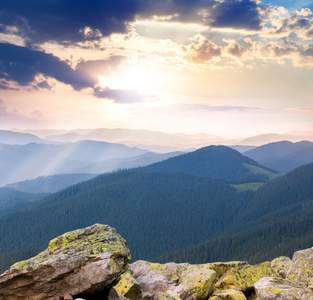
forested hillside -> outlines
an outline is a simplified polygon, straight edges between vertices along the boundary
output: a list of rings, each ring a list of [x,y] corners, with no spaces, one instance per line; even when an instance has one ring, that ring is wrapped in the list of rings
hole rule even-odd
[[[199,176],[205,176],[218,179],[234,180],[251,178],[257,181],[265,181],[269,179],[269,175],[265,171],[269,171],[260,165],[255,161],[242,155],[237,151],[225,146],[208,146],[187,154],[180,155],[164,161],[156,163],[144,168],[144,171],[178,172],[177,171]],[[248,168],[252,166],[260,168],[260,170]]]
[[[37,201],[41,199],[45,196],[48,195],[43,193],[39,194],[36,194],[18,191],[12,188],[0,188],[0,216],[26,207],[32,203]]]
[[[178,249],[216,237],[226,229],[233,225],[234,216],[238,214],[244,197],[226,184],[207,178],[201,178],[185,174],[171,173],[144,173],[121,172],[108,176],[102,176],[52,195],[21,212],[3,216],[0,220],[0,252],[4,253],[19,249],[28,249],[38,251],[44,249],[51,238],[66,231],[96,223],[109,224],[117,229],[128,242],[134,259],[150,259],[174,249]],[[151,249],[152,241],[154,245]]]
[[[0,253],[3,254],[18,250],[31,250],[37,252],[45,248],[51,238],[68,231],[98,223],[107,224],[114,227],[127,241],[134,260],[141,259],[150,260],[170,252],[192,246],[210,240],[228,236],[234,239],[230,244],[239,245],[233,234],[251,234],[253,238],[272,232],[273,237],[277,236],[276,227],[269,229],[273,221],[279,222],[294,221],[306,216],[308,222],[295,224],[295,228],[302,228],[306,234],[313,212],[313,164],[309,164],[279,178],[269,181],[256,191],[239,192],[226,182],[204,176],[197,176],[179,172],[164,172],[150,171],[149,168],[102,175],[49,196],[42,200],[36,202],[22,211],[17,212],[0,217]],[[195,158],[199,160],[198,171],[203,174],[207,168],[206,155],[210,147],[196,153],[203,153],[202,166],[198,154]],[[195,163],[188,155],[181,155],[180,159],[185,158],[189,159],[186,165]],[[273,245],[270,239],[266,247],[272,247]],[[268,249],[260,245],[259,251]],[[225,163],[226,158],[222,156],[220,160]],[[229,152],[225,150],[224,155],[229,156]],[[278,243],[277,252],[282,247]],[[303,235],[303,240],[310,236]],[[248,164],[253,167],[262,168],[254,165]]]

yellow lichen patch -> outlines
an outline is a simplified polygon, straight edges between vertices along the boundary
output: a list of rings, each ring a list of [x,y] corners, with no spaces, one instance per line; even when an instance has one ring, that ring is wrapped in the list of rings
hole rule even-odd
[[[209,299],[212,300],[245,300],[247,299],[244,294],[240,291],[231,289],[227,289],[229,290],[215,291],[213,294]]]
[[[110,261],[110,265],[114,271],[122,267],[126,266],[130,259],[130,254],[125,240],[117,233],[115,229],[106,225],[96,224],[95,225],[85,228],[66,233],[50,241],[48,248],[31,259],[19,262],[11,266],[9,272],[16,272],[16,270],[31,270],[35,269],[40,265],[52,266],[61,262],[64,261],[66,262],[69,258],[73,261],[81,259],[81,257],[86,257],[87,260],[97,260],[98,256],[106,255],[106,258],[112,258]]]
[[[249,290],[253,288],[253,284],[263,277],[274,277],[278,275],[270,267],[270,262],[265,262],[257,265],[246,265],[235,268],[233,268],[223,275],[220,279],[215,286],[218,290],[229,289],[234,289],[238,290],[245,291]]]
[[[141,287],[130,270],[129,270],[122,274],[121,279],[115,287],[114,287],[117,292],[117,293],[130,299],[131,300],[138,300],[142,298],[142,289]]]
[[[232,268],[233,268],[245,265],[248,263],[244,261],[232,261],[230,262],[219,262],[203,264],[202,266],[209,269],[214,270],[216,273],[216,279],[218,279],[225,273]]]

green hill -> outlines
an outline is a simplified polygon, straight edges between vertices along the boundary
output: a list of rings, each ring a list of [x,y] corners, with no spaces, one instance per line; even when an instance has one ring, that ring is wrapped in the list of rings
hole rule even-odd
[[[219,179],[227,180],[252,179],[256,181],[266,181],[278,175],[276,172],[266,169],[251,159],[242,155],[237,151],[225,146],[208,146],[192,152],[171,158],[161,162],[153,164],[143,169],[145,171],[174,172],[182,172],[197,176],[204,176]]]

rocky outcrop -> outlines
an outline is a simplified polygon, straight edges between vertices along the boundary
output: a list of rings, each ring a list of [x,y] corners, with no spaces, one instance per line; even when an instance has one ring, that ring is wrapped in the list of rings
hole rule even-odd
[[[126,241],[112,228],[106,225],[95,224],[95,225],[63,234],[50,242],[47,249],[31,259],[17,263],[0,276],[0,300],[17,300],[21,299],[44,300],[106,300],[206,300],[282,300],[286,299],[299,300],[313,300],[313,248],[298,251],[294,254],[292,260],[286,256],[279,257],[271,261],[255,265],[251,265],[243,261],[209,263],[205,264],[171,263],[161,264],[144,261],[137,261],[128,266],[130,255]]]
[[[65,297],[87,298],[97,294],[109,295],[111,286],[116,284],[119,279],[121,274],[126,271],[130,258],[130,254],[125,240],[112,228],[106,225],[94,224],[96,225],[66,233],[50,241],[48,248],[36,256],[28,260],[17,263],[12,266],[0,276],[0,300],[6,300],[29,299],[35,300],[46,299],[50,298],[55,299],[62,299]]]

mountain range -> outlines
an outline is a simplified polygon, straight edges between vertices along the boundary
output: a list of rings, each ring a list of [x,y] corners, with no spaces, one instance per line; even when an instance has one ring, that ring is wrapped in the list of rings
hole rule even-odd
[[[301,241],[301,247],[312,242],[308,237],[311,230],[306,228],[313,217],[313,164],[308,164],[278,178],[276,173],[271,171],[232,149],[224,146],[209,146],[196,151],[181,155],[150,166],[101,175],[48,196],[21,210],[0,217],[0,253],[4,255],[13,251],[26,251],[38,252],[45,248],[49,240],[60,233],[99,222],[115,227],[127,240],[134,259],[155,259],[170,252],[217,239],[249,237],[249,241],[258,246],[260,251],[265,247],[271,247],[281,254],[287,241],[270,240],[270,245],[261,244],[264,227],[274,226],[272,222],[292,222],[307,234]],[[256,181],[262,186],[255,191],[248,189],[240,193],[234,186],[238,184],[249,184]],[[308,222],[295,224],[299,217]],[[247,259],[252,255],[243,252]]]
[[[300,166],[308,163],[313,162],[313,142],[307,141],[303,141],[294,143],[287,141],[282,141],[264,145],[250,150],[242,153],[246,156],[256,161],[262,165],[277,171],[281,173],[286,173]]]

